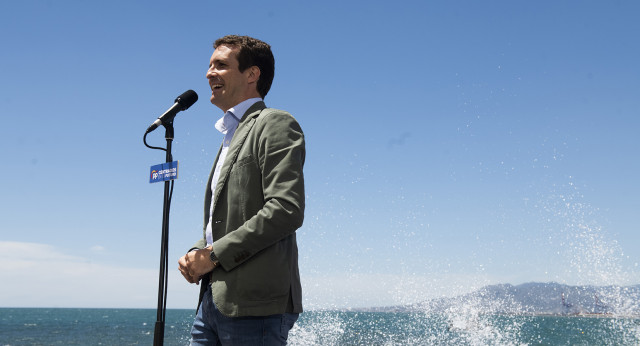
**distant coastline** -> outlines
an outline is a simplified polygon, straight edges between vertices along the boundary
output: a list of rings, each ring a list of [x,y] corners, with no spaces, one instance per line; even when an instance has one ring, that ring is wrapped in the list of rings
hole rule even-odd
[[[349,309],[349,311],[376,312],[423,312],[454,311],[463,307],[467,309],[475,309],[477,314],[548,316],[632,318],[640,318],[640,285],[628,286],[595,286],[591,285],[577,286],[561,284],[553,282],[545,283],[538,283],[532,282],[518,285],[505,284],[489,285],[468,294],[447,298],[435,298],[412,304],[393,306]]]

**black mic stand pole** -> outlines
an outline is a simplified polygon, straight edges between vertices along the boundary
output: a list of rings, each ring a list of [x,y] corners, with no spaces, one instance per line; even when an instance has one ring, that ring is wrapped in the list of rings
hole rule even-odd
[[[166,180],[164,185],[163,216],[160,261],[159,284],[158,293],[157,320],[155,324],[154,337],[154,346],[163,346],[164,334],[166,311],[166,302],[168,274],[168,251],[169,229],[169,215],[173,181]],[[167,143],[166,154],[166,162],[169,163],[173,161],[171,150],[174,137],[174,133],[173,122],[162,123],[165,128],[165,138]]]

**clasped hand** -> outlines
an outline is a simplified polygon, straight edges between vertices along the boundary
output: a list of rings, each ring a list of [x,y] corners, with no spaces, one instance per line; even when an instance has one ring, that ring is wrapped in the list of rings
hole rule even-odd
[[[189,283],[193,283],[198,284],[202,276],[210,272],[214,269],[214,263],[210,260],[211,246],[203,249],[190,251],[178,260],[179,268],[181,273]]]

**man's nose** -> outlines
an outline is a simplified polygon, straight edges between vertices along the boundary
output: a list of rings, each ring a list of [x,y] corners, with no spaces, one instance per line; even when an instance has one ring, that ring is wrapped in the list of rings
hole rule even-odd
[[[207,70],[206,74],[206,78],[208,79],[213,78],[215,73],[215,69],[212,67],[211,67]]]

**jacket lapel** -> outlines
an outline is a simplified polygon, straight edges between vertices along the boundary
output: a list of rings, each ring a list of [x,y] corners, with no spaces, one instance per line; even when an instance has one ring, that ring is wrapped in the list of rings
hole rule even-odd
[[[204,214],[203,233],[207,225],[210,215],[210,210],[212,197],[211,188],[212,181],[216,166],[219,159],[222,148],[221,144],[217,154],[212,167],[208,178],[205,193]]]
[[[252,105],[243,116],[233,137],[229,147],[225,161],[222,167],[219,179],[216,186],[214,200],[214,207],[219,204],[217,202],[223,188],[225,186],[230,173],[231,169],[237,160],[238,155],[246,140],[254,124],[257,117],[266,106],[262,100]]]

